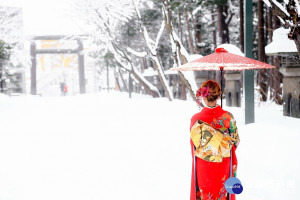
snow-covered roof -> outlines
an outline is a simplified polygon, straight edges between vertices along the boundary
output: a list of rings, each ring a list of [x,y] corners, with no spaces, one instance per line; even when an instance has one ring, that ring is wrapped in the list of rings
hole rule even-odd
[[[188,62],[190,62],[198,59],[204,57],[202,55],[198,54],[190,54],[187,58]]]
[[[297,53],[297,49],[295,44],[294,41],[289,39],[287,35],[290,31],[289,29],[285,29],[281,27],[281,28],[276,29],[273,33],[273,41],[265,47],[265,51],[267,55],[289,54],[293,54]]]
[[[241,56],[245,56],[243,52],[242,54],[242,51],[236,46],[232,44],[222,44],[217,47],[218,48],[223,48],[229,52],[230,53],[235,54]]]

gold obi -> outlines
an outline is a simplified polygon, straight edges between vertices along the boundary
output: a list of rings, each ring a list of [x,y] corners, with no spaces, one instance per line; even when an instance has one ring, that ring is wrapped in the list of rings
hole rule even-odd
[[[230,151],[232,147],[233,143],[233,142],[237,140],[231,137],[227,134],[220,131],[212,127],[207,123],[198,120],[193,126],[191,130],[191,138],[195,147],[194,155],[204,160],[211,162],[222,162],[223,158],[226,157],[230,157]]]

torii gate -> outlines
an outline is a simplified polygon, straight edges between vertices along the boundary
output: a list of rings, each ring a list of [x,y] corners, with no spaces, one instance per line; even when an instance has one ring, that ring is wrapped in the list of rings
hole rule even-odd
[[[37,90],[36,75],[36,54],[77,54],[78,56],[78,63],[79,83],[80,93],[82,94],[86,92],[85,83],[84,62],[84,56],[81,52],[83,49],[83,45],[81,40],[77,38],[78,39],[68,39],[68,37],[63,35],[49,35],[47,36],[36,36],[32,38],[30,50],[31,54],[31,61],[32,65],[31,70],[31,93],[32,95],[36,95]],[[36,49],[36,45],[34,41],[37,40],[62,40],[60,39],[71,40],[76,40],[78,45],[79,46],[75,49]]]

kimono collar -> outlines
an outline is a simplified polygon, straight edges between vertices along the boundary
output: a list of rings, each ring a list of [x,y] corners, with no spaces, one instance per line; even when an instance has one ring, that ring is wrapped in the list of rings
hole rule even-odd
[[[220,105],[216,105],[218,106],[212,108],[208,107],[204,107],[201,112],[206,113],[215,113],[221,111],[222,109]]]

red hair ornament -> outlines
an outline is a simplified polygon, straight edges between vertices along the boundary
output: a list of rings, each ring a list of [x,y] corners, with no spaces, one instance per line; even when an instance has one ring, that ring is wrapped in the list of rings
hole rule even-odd
[[[210,89],[207,85],[206,87],[200,88],[198,90],[196,94],[196,101],[200,110],[201,110],[201,109],[203,105],[201,101],[201,96],[202,98],[205,97],[205,98],[211,94],[210,91]]]

